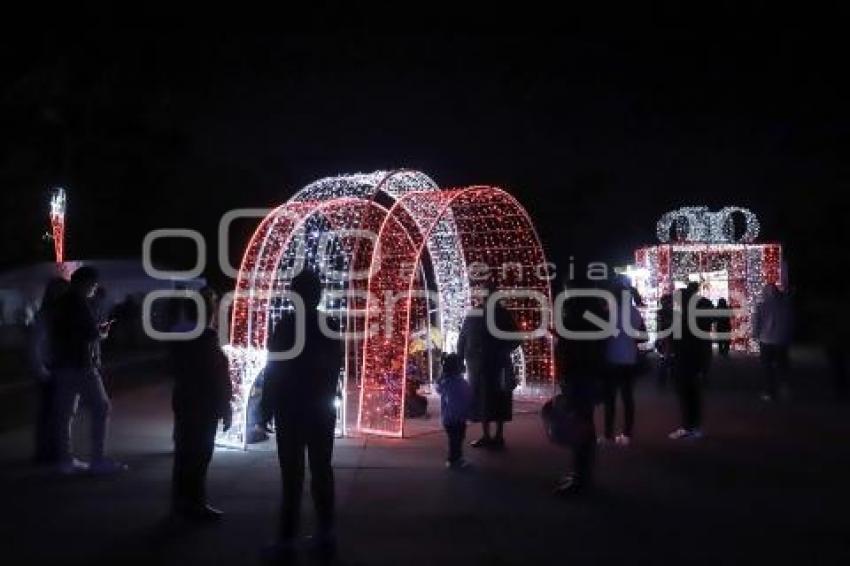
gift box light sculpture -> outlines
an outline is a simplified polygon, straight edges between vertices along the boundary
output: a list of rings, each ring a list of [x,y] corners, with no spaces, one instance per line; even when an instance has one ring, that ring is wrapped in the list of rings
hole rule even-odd
[[[485,186],[442,191],[423,173],[403,170],[334,177],[313,182],[264,218],[253,235],[244,254],[235,289],[228,352],[234,386],[235,425],[222,443],[245,446],[246,403],[253,382],[267,359],[266,343],[279,316],[290,305],[283,294],[293,276],[305,265],[321,274],[325,290],[324,309],[334,311],[347,337],[343,392],[354,392],[352,409],[357,420],[345,428],[378,435],[404,436],[404,397],[409,341],[418,329],[435,327],[444,338],[443,351],[454,351],[459,330],[475,291],[494,278],[500,290],[517,291],[503,300],[519,328],[529,330],[548,326],[549,280],[539,276],[546,259],[533,225],[520,204],[505,191]],[[545,327],[513,354],[524,392],[548,392],[553,385],[552,343]]]
[[[660,298],[693,281],[700,282],[702,293],[715,303],[722,297],[738,312],[732,317],[733,349],[744,351],[756,351],[758,346],[751,336],[751,320],[765,284],[771,283],[781,286],[782,276],[782,246],[776,243],[755,243],[760,227],[755,214],[744,208],[728,206],[714,213],[706,207],[684,207],[664,214],[657,224],[657,235],[662,244],[639,248],[635,253],[636,269],[631,270],[633,280],[645,303],[647,324],[651,337],[656,329],[656,315]],[[739,221],[741,230],[736,230],[736,215]]]

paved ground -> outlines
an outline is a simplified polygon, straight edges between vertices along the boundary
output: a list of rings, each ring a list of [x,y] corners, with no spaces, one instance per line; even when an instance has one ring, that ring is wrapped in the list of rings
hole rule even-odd
[[[355,439],[339,440],[335,454],[341,547],[345,564],[379,565],[460,564],[467,565],[617,563],[849,563],[848,521],[850,457],[850,410],[828,401],[818,360],[803,355],[794,382],[795,400],[769,406],[757,400],[751,360],[717,363],[707,403],[707,438],[699,443],[675,444],[665,437],[677,424],[675,399],[646,380],[639,386],[637,443],[628,449],[605,448],[599,457],[599,493],[583,501],[565,502],[550,497],[552,482],[566,466],[567,454],[545,443],[537,414],[519,414],[508,430],[509,449],[503,453],[468,453],[476,467],[467,473],[449,473],[443,469],[444,438],[439,434],[422,434],[407,440]],[[273,535],[279,489],[275,455],[271,450],[217,452],[211,472],[210,498],[228,514],[220,525],[191,529],[165,521],[171,460],[168,386],[161,383],[127,390],[116,397],[112,443],[115,454],[133,467],[121,477],[63,479],[26,465],[29,431],[20,429],[0,434],[0,483],[3,495],[1,536],[3,562],[107,563],[226,564],[259,563],[261,546]]]

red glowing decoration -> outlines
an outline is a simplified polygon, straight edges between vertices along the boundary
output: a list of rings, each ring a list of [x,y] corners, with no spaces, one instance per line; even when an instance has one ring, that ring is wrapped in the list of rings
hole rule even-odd
[[[377,332],[367,337],[364,344],[363,379],[358,423],[361,430],[369,433],[402,436],[404,428],[402,409],[404,405],[408,334],[411,328],[411,316],[416,300],[416,273],[432,230],[446,214],[453,215],[467,270],[475,264],[479,281],[470,281],[470,287],[483,287],[491,278],[495,278],[498,289],[532,291],[542,295],[542,302],[523,296],[508,297],[504,302],[520,328],[538,328],[551,301],[548,279],[538,276],[537,269],[547,261],[533,226],[523,208],[507,192],[486,186],[437,192],[418,192],[405,195],[392,207],[379,235],[380,256],[375,257],[369,285],[368,324],[377,326]],[[553,378],[551,338],[547,335],[524,342],[522,347],[524,387],[550,386]],[[393,309],[387,309],[387,299],[395,301]]]
[[[53,190],[51,195],[50,206],[51,238],[54,244],[55,259],[56,263],[64,263],[65,212],[67,199],[65,190],[61,187]]]
[[[782,246],[776,243],[750,243],[758,232],[758,222],[754,214],[739,207],[728,207],[717,213],[710,213],[706,207],[687,207],[681,210],[698,212],[710,220],[687,228],[696,235],[689,240],[640,248],[635,253],[635,265],[629,272],[645,303],[645,316],[651,337],[656,327],[656,314],[661,296],[670,293],[692,281],[700,283],[702,293],[715,303],[722,297],[738,312],[732,318],[732,348],[741,351],[757,351],[758,347],[751,334],[751,320],[763,289],[768,283],[782,287]],[[745,211],[746,231],[742,242],[735,242],[732,225],[728,218],[730,213]],[[658,237],[666,242],[671,212],[659,220]]]
[[[254,379],[265,363],[267,339],[279,312],[278,296],[301,266],[307,264],[321,273],[328,296],[344,299],[325,304],[326,310],[337,310],[347,332],[371,331],[364,338],[347,336],[344,390],[356,389],[357,429],[365,433],[403,436],[408,347],[414,334],[435,323],[444,338],[443,351],[453,351],[465,311],[472,303],[472,291],[494,278],[500,290],[535,293],[533,298],[515,293],[502,300],[520,328],[531,329],[548,326],[548,312],[551,301],[544,253],[528,215],[515,199],[501,189],[482,187],[441,191],[422,173],[404,172],[343,177],[317,182],[271,213],[259,224],[244,253],[234,297],[229,348],[235,395],[236,423],[228,443],[244,446],[245,405]],[[549,393],[554,382],[551,339],[544,327],[514,353],[523,392],[531,394]],[[388,209],[377,202],[380,188],[391,203]],[[331,265],[336,275],[328,275]]]

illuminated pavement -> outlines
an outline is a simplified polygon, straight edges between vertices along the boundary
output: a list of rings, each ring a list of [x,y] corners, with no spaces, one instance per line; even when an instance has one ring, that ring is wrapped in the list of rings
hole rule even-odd
[[[508,430],[509,450],[500,454],[467,451],[476,467],[467,473],[449,473],[443,468],[444,438],[439,434],[422,434],[410,440],[339,440],[335,456],[342,564],[468,564],[685,563],[846,563],[850,555],[846,527],[850,496],[850,411],[826,401],[821,370],[808,360],[796,377],[797,401],[774,405],[761,404],[753,387],[751,362],[718,363],[707,405],[707,438],[696,444],[674,444],[665,435],[677,425],[675,400],[670,393],[658,393],[648,378],[639,389],[636,443],[628,449],[606,448],[599,453],[599,494],[577,503],[554,500],[548,492],[567,462],[565,453],[545,443],[537,414],[520,414]],[[122,564],[127,560],[174,564],[239,564],[259,562],[261,546],[274,534],[278,488],[276,456],[273,450],[217,451],[210,475],[210,500],[228,514],[222,524],[200,528],[176,527],[165,520],[171,463],[169,389],[161,384],[129,390],[115,400],[112,444],[115,455],[129,463],[133,470],[120,477],[62,479],[26,466],[28,430],[0,434],[0,476],[3,492],[1,543],[5,563],[41,562]],[[311,524],[308,498],[306,532]]]

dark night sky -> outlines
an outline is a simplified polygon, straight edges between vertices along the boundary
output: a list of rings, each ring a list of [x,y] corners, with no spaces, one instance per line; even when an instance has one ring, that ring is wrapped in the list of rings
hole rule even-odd
[[[663,29],[625,35],[555,34],[468,36],[454,34],[393,36],[326,32],[320,35],[244,34],[104,28],[88,33],[60,33],[50,30],[3,39],[0,101],[4,133],[0,139],[1,265],[10,265],[49,257],[38,236],[45,227],[46,187],[58,182],[70,188],[69,251],[76,257],[138,256],[143,233],[156,227],[192,227],[213,235],[218,217],[231,207],[275,205],[311,180],[332,174],[404,166],[423,170],[444,186],[485,183],[505,186],[523,202],[537,222],[550,255],[563,262],[569,255],[623,263],[637,244],[654,242],[654,223],[665,210],[689,204],[750,206],[762,219],[764,238],[784,241],[795,272],[809,274],[835,251],[846,257],[844,221],[848,208],[841,195],[848,182],[848,116],[842,44],[817,28],[734,32]],[[798,279],[814,287],[829,280],[823,273]]]

